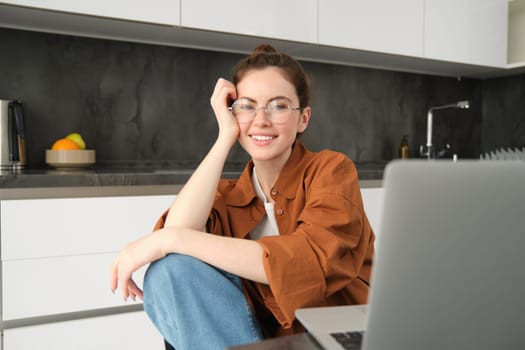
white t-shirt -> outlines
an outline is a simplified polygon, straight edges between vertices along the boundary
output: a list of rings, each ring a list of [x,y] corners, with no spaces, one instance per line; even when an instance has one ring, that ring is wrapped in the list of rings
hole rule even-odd
[[[279,230],[276,222],[274,210],[274,203],[267,201],[256,175],[255,167],[254,165],[252,172],[252,182],[256,193],[259,198],[263,201],[265,208],[266,214],[263,219],[249,234],[250,239],[256,240],[262,237],[267,236],[279,235]]]

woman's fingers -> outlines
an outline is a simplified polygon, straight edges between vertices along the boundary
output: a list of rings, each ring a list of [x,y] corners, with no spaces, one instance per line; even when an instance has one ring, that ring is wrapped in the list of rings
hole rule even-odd
[[[112,263],[110,274],[110,288],[112,291],[114,293],[118,286],[118,260],[117,258],[113,264]]]
[[[217,82],[211,98],[211,104],[217,120],[220,132],[224,139],[228,140],[228,142],[233,144],[237,138],[239,133],[239,126],[236,119],[228,109],[231,104],[237,97],[236,89],[234,84],[222,78],[220,78]]]
[[[227,107],[237,98],[237,94],[236,89],[234,84],[227,80],[222,78],[219,78],[215,86],[214,91],[211,98],[211,103],[213,107]]]
[[[138,297],[142,299],[143,295],[142,291],[133,280],[132,275],[137,270],[153,261],[157,260],[165,256],[163,249],[165,237],[157,233],[151,233],[127,245],[119,254],[111,268],[110,277],[110,288],[114,291],[119,288],[124,299],[126,300],[130,297],[134,299]]]
[[[125,268],[126,264],[122,262],[122,253],[117,257],[111,268],[110,277],[110,287],[113,293],[114,293],[118,287],[122,293],[122,297],[126,300],[130,297],[134,300],[136,296],[142,296],[142,291],[140,290],[132,279],[132,273],[129,269]]]
[[[136,297],[141,298],[139,299],[143,300],[143,292],[136,284],[131,278],[129,281],[128,288],[129,296],[134,300],[136,300]]]
[[[224,113],[231,117],[231,113],[229,113],[228,108],[235,99],[237,99],[237,95],[235,86],[230,82],[222,78],[220,78],[217,82],[213,93],[210,101],[215,114],[219,117]]]

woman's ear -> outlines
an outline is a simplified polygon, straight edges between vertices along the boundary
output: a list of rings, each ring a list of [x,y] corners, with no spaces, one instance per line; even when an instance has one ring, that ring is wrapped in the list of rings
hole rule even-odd
[[[303,108],[301,112],[301,115],[298,122],[298,129],[297,131],[299,134],[304,132],[306,129],[309,123],[311,116],[311,107],[307,107]]]

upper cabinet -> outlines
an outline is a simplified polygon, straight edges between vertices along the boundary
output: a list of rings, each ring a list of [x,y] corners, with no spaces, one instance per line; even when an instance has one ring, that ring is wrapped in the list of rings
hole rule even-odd
[[[508,63],[513,66],[525,66],[525,0],[514,0],[509,3],[509,13],[508,36]]]
[[[485,66],[504,67],[507,62],[507,37],[508,5],[506,0],[425,0],[424,27],[425,38],[424,43],[424,57],[439,60],[472,64]]]
[[[369,51],[403,55],[419,57],[423,57],[424,0],[392,0],[374,1],[348,0],[319,0],[319,44]]]
[[[248,54],[256,44],[266,42],[302,60],[449,76],[483,77],[504,74],[507,70],[507,34],[509,38],[509,59],[525,62],[525,48],[521,40],[525,27],[524,6],[515,10],[509,24],[509,0],[377,0],[373,1],[351,0],[270,0],[262,2],[235,0],[152,0],[145,2],[120,0],[108,1],[99,0],[83,1],[57,0],[8,0],[0,3],[0,26],[7,27],[132,41]],[[525,0],[512,0],[514,4]]]
[[[386,0],[370,2],[357,0],[319,0],[319,44],[362,50],[424,58],[436,60],[492,67],[502,67],[506,66],[507,42],[507,0],[400,0],[396,1]]]
[[[40,9],[49,10],[104,17],[142,22],[172,25],[178,25],[180,22],[180,0],[148,0],[147,2],[134,0],[129,1],[125,0],[113,0],[109,1],[105,0],[76,1],[66,0],[8,0],[2,2],[8,4],[30,7]]]
[[[183,27],[262,37],[295,41],[309,43],[317,43],[317,0],[289,0],[285,1],[279,0],[255,1],[231,0],[218,1],[214,0],[182,0],[182,10],[181,23]]]

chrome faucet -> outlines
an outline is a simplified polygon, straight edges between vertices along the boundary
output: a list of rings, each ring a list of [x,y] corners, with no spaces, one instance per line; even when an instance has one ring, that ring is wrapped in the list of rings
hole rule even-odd
[[[433,147],[432,140],[433,116],[433,111],[437,110],[454,108],[465,109],[469,109],[469,100],[461,101],[455,103],[438,106],[432,107],[428,110],[427,115],[427,137],[426,146],[420,145],[420,156],[425,157],[429,159],[435,158],[434,145]]]

